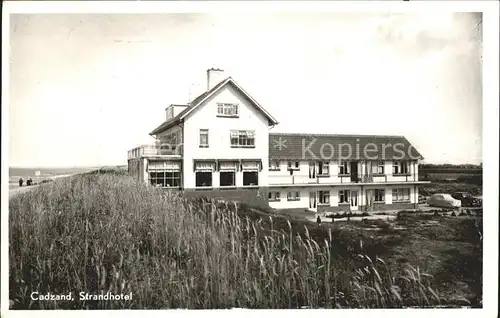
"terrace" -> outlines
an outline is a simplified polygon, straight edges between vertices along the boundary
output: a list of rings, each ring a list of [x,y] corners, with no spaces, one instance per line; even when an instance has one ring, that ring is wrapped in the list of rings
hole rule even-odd
[[[156,159],[154,158],[161,159],[178,158],[182,158],[183,150],[181,145],[159,145],[153,144],[151,145],[141,145],[128,151],[128,159],[149,158]]]

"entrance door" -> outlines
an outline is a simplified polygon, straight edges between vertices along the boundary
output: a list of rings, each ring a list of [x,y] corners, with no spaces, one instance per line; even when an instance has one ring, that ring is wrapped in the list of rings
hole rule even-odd
[[[316,192],[310,192],[309,195],[309,209],[315,212],[317,211],[317,197]]]
[[[352,190],[351,193],[350,201],[351,205],[351,210],[358,210],[358,191],[356,190]]]
[[[309,162],[309,183],[315,183],[316,181],[316,167],[315,162]]]
[[[350,162],[351,178],[351,182],[358,182],[358,162],[356,161],[352,162]]]

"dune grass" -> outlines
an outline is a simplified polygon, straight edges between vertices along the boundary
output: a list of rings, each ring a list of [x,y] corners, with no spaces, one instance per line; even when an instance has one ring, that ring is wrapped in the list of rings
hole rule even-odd
[[[280,217],[261,215],[235,203],[219,203],[206,199],[184,199],[181,194],[135,184],[130,178],[117,174],[94,173],[62,179],[10,198],[9,224],[10,298],[14,303],[13,309],[89,308],[96,309],[138,308],[143,309],[186,308],[363,308],[419,306],[434,306],[443,304],[443,299],[432,285],[432,277],[411,264],[396,272],[376,255],[378,249],[384,249],[390,242],[361,241],[335,226],[319,227]],[[83,291],[92,294],[111,292],[115,294],[132,294],[132,301],[79,301],[78,294]],[[34,291],[56,294],[74,293],[76,301],[31,301],[30,294]]]

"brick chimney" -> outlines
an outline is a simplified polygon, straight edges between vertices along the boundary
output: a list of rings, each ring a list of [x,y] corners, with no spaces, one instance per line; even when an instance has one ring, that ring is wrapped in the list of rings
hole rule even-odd
[[[224,72],[222,69],[219,69],[211,68],[207,70],[207,91],[211,89],[220,82],[225,79]]]

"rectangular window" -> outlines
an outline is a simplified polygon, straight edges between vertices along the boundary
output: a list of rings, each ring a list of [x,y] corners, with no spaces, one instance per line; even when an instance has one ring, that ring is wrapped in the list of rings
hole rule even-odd
[[[393,164],[393,174],[396,175],[400,174],[406,175],[404,174],[409,174],[409,162],[407,161],[394,161]]]
[[[149,173],[150,181],[151,185],[160,187],[164,186],[164,172],[151,172]]]
[[[202,148],[208,148],[209,146],[208,129],[200,129],[199,147]]]
[[[269,171],[280,171],[280,162],[278,161],[271,161],[273,160],[269,161]]]
[[[294,192],[288,192],[287,195],[287,201],[299,201],[300,199],[300,192],[296,191],[292,191]]]
[[[384,161],[373,161],[372,164],[372,173],[375,174],[384,174],[385,169],[384,166]]]
[[[217,115],[221,117],[237,117],[239,116],[238,111],[238,106],[237,104],[223,103],[218,103],[217,106]]]
[[[374,201],[377,202],[385,202],[385,190],[383,189],[375,189],[374,192]]]
[[[340,161],[339,164],[339,175],[349,175],[349,168],[350,166],[348,161]]]
[[[178,171],[167,171],[165,172],[165,176],[166,186],[169,187],[179,187],[180,185],[180,172]]]
[[[233,171],[220,171],[220,185],[221,187],[228,186],[235,186],[235,172]]]
[[[256,171],[244,171],[243,174],[243,185],[246,186],[258,186],[258,172]]]
[[[350,203],[350,199],[349,201],[350,195],[350,190],[340,190],[339,193],[339,203]]]
[[[319,204],[328,205],[330,204],[330,192],[328,191],[319,191]]]
[[[395,202],[405,202],[410,201],[410,189],[408,188],[393,188],[392,193],[392,201]]]
[[[299,161],[288,161],[288,170],[300,170],[300,165]]]
[[[268,197],[270,202],[280,201],[280,192],[269,192]]]
[[[323,176],[328,176],[329,174],[329,162],[319,162],[318,165],[318,175]]]
[[[149,181],[153,186],[162,187],[180,187],[181,183],[180,180],[181,176],[180,169],[180,162],[158,161],[149,161],[147,169],[149,174]]]
[[[211,187],[212,185],[212,172],[208,172],[198,171],[196,173],[196,187]]]
[[[255,135],[254,131],[247,131],[241,130],[243,131],[231,131],[230,133],[231,147],[255,148]]]

